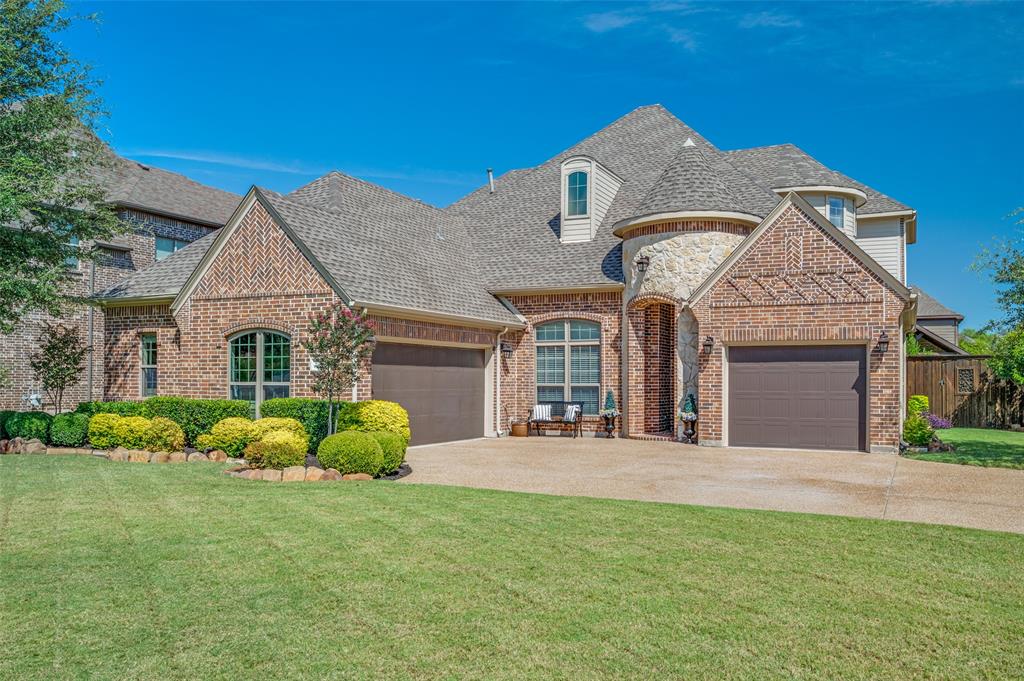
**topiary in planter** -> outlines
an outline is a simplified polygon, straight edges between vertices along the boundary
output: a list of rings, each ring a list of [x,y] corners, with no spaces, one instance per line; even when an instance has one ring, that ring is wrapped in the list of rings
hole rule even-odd
[[[144,435],[146,449],[152,452],[171,452],[180,451],[184,448],[185,438],[183,429],[176,423],[170,419],[162,417],[155,417],[150,420],[149,426]]]
[[[19,437],[25,439],[37,439],[43,442],[48,442],[50,425],[53,418],[50,414],[43,412],[19,412],[9,417],[5,424],[5,429],[11,438]]]
[[[88,440],[93,447],[99,449],[110,449],[118,446],[118,439],[117,428],[118,424],[123,417],[112,413],[100,413],[94,415],[89,419],[88,432]]]
[[[349,431],[376,432],[383,431],[396,432],[403,436],[408,444],[411,435],[409,423],[408,412],[400,405],[394,402],[379,400],[370,400],[350,404],[339,412],[338,431]]]
[[[232,417],[221,420],[214,425],[210,433],[201,435],[197,439],[197,446],[202,449],[218,449],[224,451],[229,457],[238,457],[249,443],[256,439],[252,421],[246,418]]]
[[[324,468],[334,468],[343,473],[365,473],[375,477],[380,473],[384,465],[384,457],[382,449],[375,438],[368,433],[347,431],[324,438],[317,451],[317,459]]]
[[[247,464],[253,468],[283,469],[292,466],[304,466],[307,448],[306,439],[288,430],[278,430],[267,433],[259,440],[251,442],[244,450],[244,454]]]
[[[397,470],[404,460],[406,449],[406,442],[402,435],[392,432],[380,431],[370,433],[381,447],[383,455],[382,473],[388,473]]]
[[[292,433],[303,442],[304,450],[308,449],[309,443],[309,437],[303,425],[297,420],[293,418],[271,417],[265,417],[254,421],[252,425],[257,440],[265,439],[266,434],[276,431],[286,431]]]
[[[82,413],[62,413],[53,418],[50,428],[50,444],[68,447],[79,447],[86,443],[88,438],[89,416]]]
[[[145,448],[146,444],[146,436],[151,424],[150,420],[144,417],[138,416],[123,417],[115,423],[114,428],[117,439],[117,445],[129,449],[140,450]]]

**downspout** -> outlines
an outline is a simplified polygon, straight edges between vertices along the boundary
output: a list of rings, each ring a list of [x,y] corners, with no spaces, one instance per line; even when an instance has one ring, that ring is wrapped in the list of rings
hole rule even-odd
[[[503,432],[501,428],[501,380],[502,368],[501,363],[502,359],[501,346],[502,338],[508,330],[507,325],[497,334],[496,339],[494,355],[496,360],[496,373],[495,422],[495,433],[496,437],[500,438]]]
[[[357,384],[358,383],[354,383],[352,387],[351,400],[353,403],[358,401]],[[362,309],[362,314],[365,318],[368,312],[368,308],[364,306]],[[350,301],[349,304],[350,309],[354,309],[355,305],[354,301]],[[371,361],[371,372],[372,370],[372,359]]]
[[[87,400],[91,401],[95,399],[93,393],[95,352],[94,341],[94,306],[90,304],[88,311],[88,323],[89,361],[87,369]],[[89,293],[90,301],[95,293],[95,276],[96,268],[95,259],[90,259],[90,272]]]

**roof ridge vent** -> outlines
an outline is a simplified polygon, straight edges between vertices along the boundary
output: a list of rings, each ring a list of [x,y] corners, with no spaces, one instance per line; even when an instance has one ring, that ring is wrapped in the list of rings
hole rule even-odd
[[[696,145],[692,138],[688,136],[682,146],[685,147],[695,147]]]

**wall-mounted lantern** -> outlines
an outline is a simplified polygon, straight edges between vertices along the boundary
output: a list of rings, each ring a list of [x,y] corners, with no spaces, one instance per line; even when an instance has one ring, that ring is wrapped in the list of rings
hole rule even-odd
[[[889,337],[887,333],[883,330],[880,335],[878,339],[877,346],[878,351],[883,354],[888,351],[889,343]]]
[[[513,354],[513,348],[512,344],[506,341],[502,341],[500,344],[500,351],[502,356],[507,360],[511,358]]]
[[[642,255],[636,258],[636,264],[638,272],[643,273],[647,270],[650,263],[650,259],[647,255]]]
[[[704,354],[710,355],[713,350],[714,346],[714,339],[710,336],[706,336],[702,345],[703,350]]]

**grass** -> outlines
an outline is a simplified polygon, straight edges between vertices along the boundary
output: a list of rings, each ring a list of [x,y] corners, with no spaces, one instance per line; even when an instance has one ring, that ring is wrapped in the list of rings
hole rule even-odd
[[[967,428],[954,428],[936,431],[942,441],[954,446],[955,451],[945,452],[911,453],[909,458],[946,463],[980,466],[1024,469],[1024,432],[1002,430]]]
[[[398,483],[274,484],[227,478],[216,464],[157,465],[113,463],[88,457],[0,456],[0,678],[192,679],[287,678],[808,678],[1020,678],[1024,664],[1024,536],[955,528],[858,519],[524,494]]]

